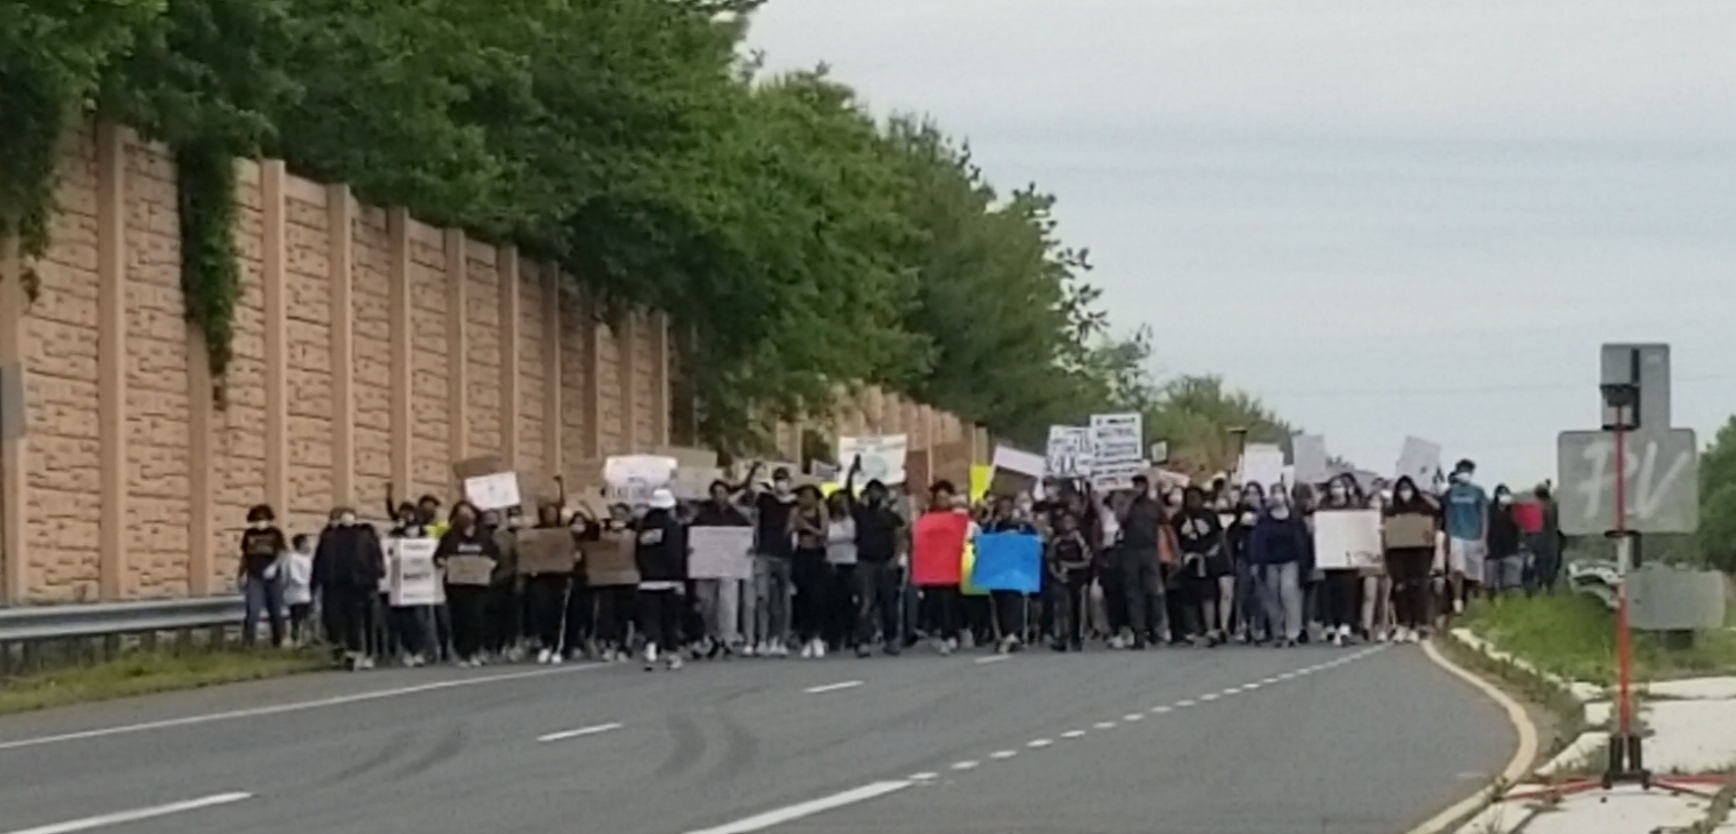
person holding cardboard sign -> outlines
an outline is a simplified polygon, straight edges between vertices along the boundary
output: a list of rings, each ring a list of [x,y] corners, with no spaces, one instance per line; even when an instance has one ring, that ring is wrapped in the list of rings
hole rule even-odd
[[[483,637],[485,628],[484,615],[489,587],[455,583],[449,570],[446,585],[447,602],[452,622],[454,651],[459,666],[482,666]],[[435,563],[444,570],[456,558],[478,558],[499,562],[500,554],[494,535],[482,525],[480,513],[469,501],[460,501],[453,507],[449,529],[440,539],[435,551]]]
[[[1383,533],[1386,568],[1392,583],[1392,601],[1397,622],[1396,639],[1400,642],[1415,642],[1425,637],[1431,618],[1429,607],[1429,585],[1437,532],[1438,507],[1419,491],[1410,477],[1404,476],[1396,482],[1392,501],[1386,508]]]
[[[524,580],[530,632],[539,645],[537,664],[561,663],[561,633],[567,598],[578,553],[574,535],[561,518],[561,507],[556,503],[546,500],[538,506],[536,527],[519,532],[517,567]]]

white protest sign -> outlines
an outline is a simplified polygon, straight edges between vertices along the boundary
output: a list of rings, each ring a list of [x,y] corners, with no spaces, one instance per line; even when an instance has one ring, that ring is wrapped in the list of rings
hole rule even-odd
[[[1090,473],[1093,456],[1091,446],[1091,430],[1086,427],[1080,427],[1055,425],[1050,427],[1046,451],[1046,476],[1054,478],[1067,479],[1087,477]]]
[[[1442,448],[1439,444],[1419,438],[1407,436],[1395,467],[1395,479],[1408,476],[1414,483],[1417,489],[1429,492],[1436,492],[1439,477],[1442,473]]]
[[[1045,472],[1047,463],[1046,457],[1003,446],[996,446],[991,463],[995,469],[1011,471],[1034,478],[1041,479]]]
[[[688,542],[690,549],[688,574],[691,579],[752,579],[752,559],[750,553],[753,543],[755,528],[748,526],[693,526],[688,529]]]
[[[513,471],[504,471],[465,479],[463,485],[465,497],[481,511],[504,509],[521,505],[522,501],[518,473]]]
[[[905,463],[908,453],[908,436],[904,434],[891,435],[839,437],[837,459],[844,468],[848,469],[856,458],[860,455],[861,467],[858,479],[859,484],[877,480],[888,486],[901,484],[906,480]]]
[[[441,591],[440,582],[433,558],[438,540],[431,538],[389,538],[385,543],[389,559],[388,580],[389,603],[397,607],[436,605],[440,601]]]
[[[1236,482],[1243,485],[1256,483],[1267,489],[1283,481],[1285,467],[1283,450],[1279,445],[1259,443],[1246,445],[1237,467]]]
[[[1149,460],[1154,465],[1160,465],[1168,462],[1169,458],[1169,447],[1167,441],[1159,441],[1151,444],[1149,451]]]
[[[1377,567],[1382,564],[1383,554],[1380,510],[1358,509],[1354,510],[1320,510],[1313,515],[1316,567],[1322,569],[1355,569]]]
[[[1329,480],[1333,474],[1329,470],[1325,436],[1304,434],[1293,437],[1292,442],[1295,478],[1298,483],[1317,484]]]
[[[604,494],[609,503],[623,503],[633,506],[648,504],[652,492],[657,489],[667,487],[674,478],[679,462],[676,458],[657,455],[626,455],[606,457],[603,468]]]
[[[1133,476],[1145,470],[1142,417],[1139,413],[1093,414],[1090,419],[1090,436],[1093,454],[1091,478],[1094,487],[1103,492],[1131,488]]]

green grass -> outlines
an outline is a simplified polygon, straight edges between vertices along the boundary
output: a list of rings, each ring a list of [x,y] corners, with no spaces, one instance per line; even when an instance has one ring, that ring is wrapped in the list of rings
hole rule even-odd
[[[0,680],[0,715],[60,706],[275,677],[329,667],[329,659],[321,652],[306,650],[287,651],[196,651],[180,652],[138,651],[113,660],[61,668]]]
[[[1582,593],[1531,597],[1508,597],[1473,605],[1464,622],[1478,635],[1495,643],[1496,647],[1531,662],[1543,671],[1596,684],[1612,684],[1616,678],[1615,618],[1600,601]],[[1632,636],[1635,681],[1640,682],[1736,672],[1736,631],[1716,630],[1697,633],[1690,648],[1665,647],[1660,635],[1636,632]]]

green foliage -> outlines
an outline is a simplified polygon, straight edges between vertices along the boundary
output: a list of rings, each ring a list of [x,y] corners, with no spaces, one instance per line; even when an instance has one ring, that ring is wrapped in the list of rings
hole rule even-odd
[[[1219,376],[1181,376],[1161,386],[1154,401],[1144,411],[1144,425],[1148,439],[1168,441],[1172,461],[1183,463],[1206,475],[1232,469],[1240,452],[1239,441],[1232,429],[1246,430],[1246,442],[1288,444],[1294,429],[1254,396],[1228,387]]]
[[[1531,662],[1544,671],[1587,682],[1607,684],[1614,680],[1616,669],[1614,617],[1602,601],[1588,594],[1563,593],[1530,597],[1511,595],[1474,605],[1467,615],[1467,626],[1502,649]],[[1698,633],[1691,647],[1677,649],[1667,644],[1661,634],[1633,633],[1634,674],[1638,681],[1659,680],[1709,674],[1726,674],[1736,667],[1736,632],[1720,629]]]
[[[767,78],[740,52],[752,0],[383,0],[360,4],[329,0],[0,0],[0,234],[18,234],[32,255],[45,246],[56,141],[92,108],[170,144],[179,165],[187,316],[206,333],[216,373],[226,365],[240,278],[235,259],[234,157],[273,154],[307,177],[348,182],[370,203],[405,206],[425,220],[516,243],[528,254],[554,262],[611,317],[636,304],[666,310],[676,326],[682,389],[696,401],[697,439],[730,452],[764,445],[763,417],[827,413],[838,386],[868,381],[905,392],[1015,440],[1036,445],[1050,423],[1076,422],[1094,410],[1167,403],[1146,374],[1150,334],[1112,339],[1086,253],[1059,240],[1054,199],[1034,187],[997,191],[963,147],[933,124],[910,117],[877,123],[850,89],[821,69]]]
[[[1717,433],[1712,443],[1700,457],[1700,527],[1677,550],[1679,555],[1728,573],[1736,573],[1736,416],[1732,416]]]

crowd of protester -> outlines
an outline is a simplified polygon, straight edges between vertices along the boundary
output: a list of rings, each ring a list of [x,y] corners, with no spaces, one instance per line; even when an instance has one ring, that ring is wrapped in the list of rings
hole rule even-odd
[[[1273,645],[1423,640],[1474,595],[1548,591],[1559,573],[1561,542],[1547,485],[1524,502],[1539,507],[1541,523],[1520,524],[1512,491],[1501,485],[1489,495],[1473,482],[1474,465],[1462,460],[1444,487],[1426,491],[1408,478],[1362,486],[1352,475],[1295,487],[1228,484],[1227,479],[1162,491],[1142,476],[1128,489],[1100,495],[1084,481],[1045,481],[1039,494],[1002,495],[971,502],[945,479],[917,495],[873,480],[856,489],[860,461],[830,496],[778,469],[762,481],[758,465],[741,484],[714,482],[707,499],[682,503],[667,489],[654,490],[640,508],[617,503],[600,514],[545,501],[529,514],[482,512],[463,499],[447,510],[436,496],[389,507],[396,523],[383,531],[338,507],[323,532],[286,537],[269,506],[254,507],[241,540],[240,583],[247,601],[246,638],[267,619],[273,644],[324,642],[348,669],[369,669],[377,663],[479,665],[496,662],[642,659],[648,669],[704,658],[897,654],[926,642],[942,655],[978,646],[1009,653],[1037,643],[1058,651],[1234,644]],[[1042,538],[1043,567],[1040,593],[975,592],[966,584],[920,585],[911,582],[912,533],[930,514],[976,533],[1018,532]],[[1313,519],[1321,511],[1377,508],[1390,526],[1402,516],[1423,516],[1438,533],[1434,546],[1388,546],[1379,566],[1322,570],[1315,566]],[[393,606],[387,588],[390,543],[409,538],[433,538],[436,567],[465,556],[491,559],[493,569],[482,584],[442,584],[433,605]],[[529,528],[568,529],[578,545],[614,538],[632,550],[631,569],[602,575],[581,558],[567,571],[525,573],[517,562],[518,538]],[[753,527],[752,579],[688,579],[688,531],[697,526]]]

